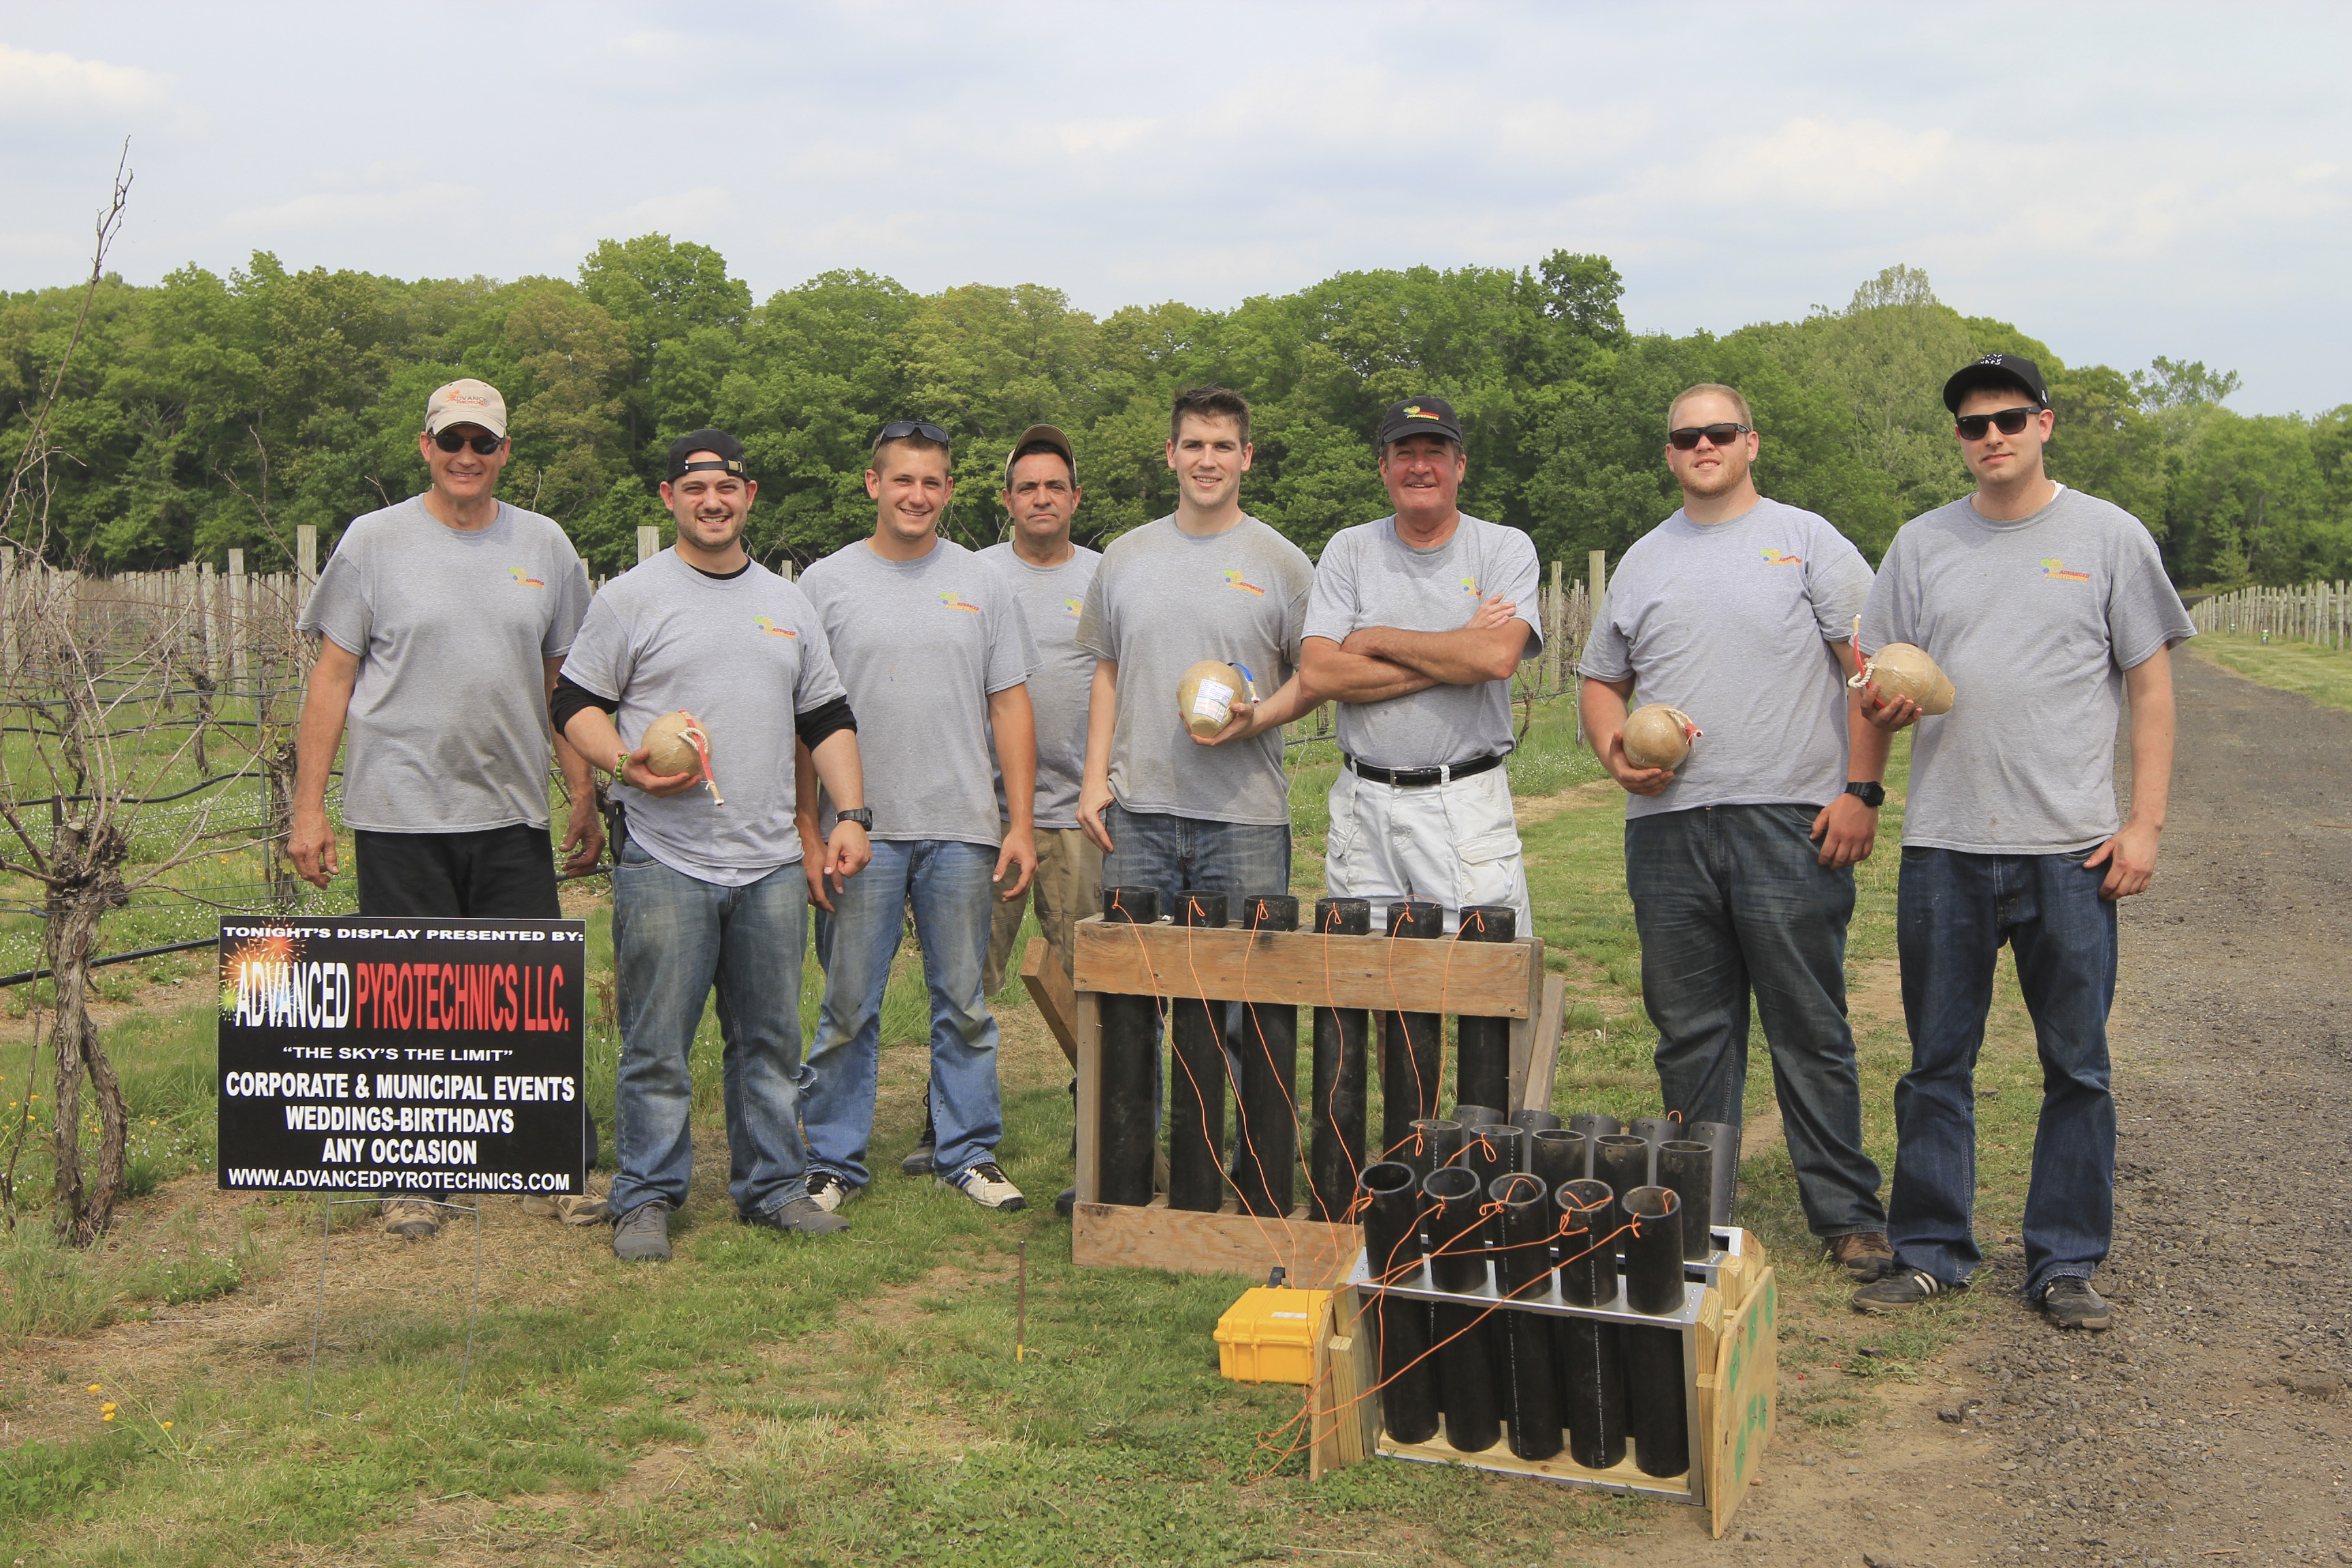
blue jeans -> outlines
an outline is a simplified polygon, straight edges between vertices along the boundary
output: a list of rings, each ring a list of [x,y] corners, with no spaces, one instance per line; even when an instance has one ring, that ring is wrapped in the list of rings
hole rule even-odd
[[[730,1194],[741,1215],[772,1210],[805,1194],[805,1158],[797,1120],[809,1070],[801,1061],[798,1008],[807,897],[802,867],[788,863],[746,887],[725,887],[679,873],[630,842],[613,870],[613,937],[622,1050],[616,1087],[616,1140],[620,1168],[609,1193],[613,1211],[623,1215],[654,1198],[682,1207],[691,1173],[689,1049],[715,984],[722,1039],[724,1102],[730,1158]]]
[[[1854,892],[1853,872],[1823,868],[1810,832],[1817,807],[1793,805],[1707,806],[1627,819],[1626,875],[1641,941],[1644,1007],[1661,1034],[1655,1058],[1665,1110],[1691,1121],[1741,1122],[1748,1059],[1751,992],[1767,1038],[1783,1129],[1810,1231],[1824,1238],[1886,1229],[1876,1166],[1863,1150],[1856,1051],[1847,1019],[1843,961]]]
[[[803,1123],[813,1163],[854,1186],[865,1185],[877,1091],[880,1010],[892,962],[902,939],[905,910],[911,900],[930,1005],[930,1114],[936,1132],[935,1171],[948,1178],[994,1156],[1003,1128],[996,1058],[998,1029],[986,1006],[982,977],[991,928],[996,847],[955,841],[874,841],[871,863],[834,897],[835,912],[817,916],[817,952],[827,975],[824,999],[810,1061],[816,1081],[805,1099]]]
[[[1898,1148],[1890,1203],[1891,1239],[1903,1264],[1950,1283],[1964,1282],[1982,1259],[1970,1225],[1976,1188],[1973,1068],[1981,1047],[1999,947],[2011,945],[2025,1005],[2034,1024],[2044,1087],[2023,1224],[2029,1300],[2062,1276],[2088,1279],[2107,1253],[2112,1233],[2116,1123],[2105,1031],[2116,976],[2117,927],[2115,904],[2097,896],[2105,869],[2084,868],[2088,850],[2066,854],[1999,856],[1908,847],[1903,852],[1896,921],[1904,1004],[1914,1063],[1895,1091]]]
[[[1287,826],[1247,825],[1128,811],[1115,801],[1104,809],[1104,821],[1115,847],[1102,861],[1101,887],[1148,887],[1159,889],[1160,915],[1171,915],[1180,890],[1222,891],[1236,895],[1227,914],[1231,925],[1243,924],[1240,896],[1290,893],[1291,831]],[[1227,1005],[1224,1030],[1229,1058],[1237,1064],[1244,1042],[1244,1008],[1237,1003]],[[1311,910],[1302,912],[1301,930],[1310,925]]]

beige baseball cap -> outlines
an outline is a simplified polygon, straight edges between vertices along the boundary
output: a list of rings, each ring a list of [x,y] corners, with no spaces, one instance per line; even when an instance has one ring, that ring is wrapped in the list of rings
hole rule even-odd
[[[472,423],[500,437],[507,436],[507,408],[500,392],[483,381],[464,377],[437,388],[428,400],[425,426],[425,435],[436,435],[446,426]]]
[[[1050,446],[1065,458],[1070,468],[1075,484],[1075,456],[1070,441],[1062,430],[1050,425],[1039,424],[1028,427],[1016,438],[1009,451],[1004,467],[1005,483],[1010,486],[1012,468],[1016,457],[1024,447],[1034,443],[1043,443]]]

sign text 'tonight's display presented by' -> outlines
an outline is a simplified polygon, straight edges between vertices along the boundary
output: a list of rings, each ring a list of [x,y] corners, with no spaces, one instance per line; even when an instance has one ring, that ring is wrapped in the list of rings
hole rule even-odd
[[[581,1193],[584,1177],[583,1035],[584,927],[583,921],[356,918],[225,921],[220,934],[218,1160],[222,1189],[419,1193]]]

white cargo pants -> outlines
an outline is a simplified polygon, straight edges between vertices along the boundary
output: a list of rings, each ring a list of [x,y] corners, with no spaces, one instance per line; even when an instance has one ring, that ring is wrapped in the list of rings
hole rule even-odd
[[[1328,797],[1330,823],[1326,840],[1326,881],[1330,896],[1367,898],[1374,903],[1374,931],[1382,926],[1385,904],[1409,896],[1442,904],[1446,931],[1455,930],[1462,907],[1506,903],[1517,911],[1517,935],[1533,935],[1530,902],[1505,764],[1465,778],[1430,785],[1399,786],[1367,781],[1343,766]]]

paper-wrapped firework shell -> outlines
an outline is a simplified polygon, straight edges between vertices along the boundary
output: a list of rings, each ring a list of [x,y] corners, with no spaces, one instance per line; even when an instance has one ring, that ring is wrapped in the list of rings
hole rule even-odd
[[[1191,734],[1205,739],[1216,735],[1228,723],[1234,698],[1245,689],[1242,676],[1231,665],[1208,659],[1190,666],[1180,679],[1178,694],[1180,717]]]
[[[699,721],[682,710],[661,716],[648,725],[640,741],[647,754],[647,765],[653,773],[664,775],[688,774],[701,777],[715,804],[723,805],[709,767],[709,737]]]
[[[1876,687],[1882,701],[1903,696],[1914,701],[1924,715],[1940,715],[1950,710],[1957,696],[1951,681],[1925,650],[1907,643],[1892,643],[1880,649],[1865,665],[1866,684]]]
[[[1689,755],[1692,741],[1699,732],[1685,712],[1664,704],[1648,704],[1636,710],[1628,717],[1623,732],[1623,746],[1627,760],[1638,768],[1678,768]]]

